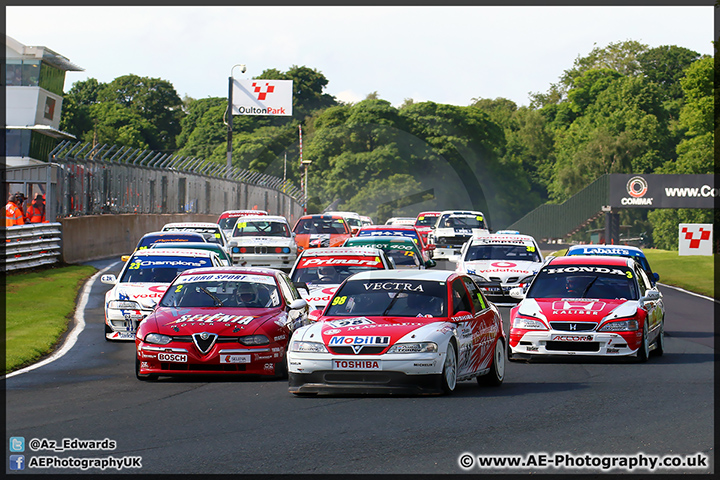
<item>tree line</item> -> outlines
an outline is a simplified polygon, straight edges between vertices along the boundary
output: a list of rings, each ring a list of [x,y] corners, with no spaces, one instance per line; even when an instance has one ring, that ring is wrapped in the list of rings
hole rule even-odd
[[[293,113],[292,117],[240,116],[233,117],[233,166],[287,178],[299,186],[304,171],[299,162],[298,125],[303,129],[303,160],[310,160],[308,212],[320,212],[332,203],[337,209],[356,211],[380,222],[391,216],[413,216],[420,210],[474,208],[483,210],[495,229],[503,228],[545,202],[561,203],[605,173],[714,173],[713,122],[713,58],[679,46],[650,47],[630,40],[596,48],[573,62],[545,92],[530,93],[530,106],[519,106],[506,98],[473,98],[468,107],[407,100],[397,109],[373,91],[360,103],[344,103],[323,92],[329,81],[319,70],[295,65],[286,71],[268,69],[255,78],[293,80]],[[61,128],[81,140],[169,152],[226,163],[227,135],[227,98],[181,99],[169,81],[127,74],[105,84],[92,78],[74,83],[64,98]],[[621,211],[621,225],[628,225],[627,236],[644,236],[647,246],[677,249],[677,222],[713,222],[712,210],[666,209]],[[587,230],[576,234],[577,239],[590,240]],[[601,218],[587,229],[603,227]]]

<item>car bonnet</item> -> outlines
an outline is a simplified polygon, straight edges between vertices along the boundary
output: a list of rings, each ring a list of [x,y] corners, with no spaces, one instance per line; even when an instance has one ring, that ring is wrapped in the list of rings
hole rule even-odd
[[[287,314],[279,308],[264,309],[203,307],[184,308],[180,307],[161,307],[156,310],[153,315],[145,321],[153,321],[158,332],[167,335],[187,335],[199,332],[215,333],[221,336],[240,336],[254,334],[260,327],[273,322],[279,327],[283,326],[287,321]]]

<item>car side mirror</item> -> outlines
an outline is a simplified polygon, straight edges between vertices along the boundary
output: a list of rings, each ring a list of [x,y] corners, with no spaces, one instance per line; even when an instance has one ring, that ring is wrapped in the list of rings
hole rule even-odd
[[[437,266],[437,262],[432,259],[429,259],[429,260],[425,262],[425,267],[428,268],[433,268]]]
[[[645,295],[639,300],[644,301],[655,301],[660,300],[661,296],[659,291],[655,290],[648,289],[647,291],[646,289]]]
[[[307,282],[293,282],[293,284],[297,290],[305,290],[306,294],[310,295],[309,294],[309,288],[306,283]]]
[[[114,274],[105,274],[101,276],[101,282],[107,284],[114,285],[118,282]]]
[[[430,250],[434,250],[436,249],[436,245],[434,244],[426,244],[427,249]]]
[[[525,293],[522,287],[515,287],[511,289],[510,289],[509,293],[510,297],[521,300],[525,298]]]
[[[451,317],[451,321],[456,322],[462,322],[467,321],[473,318],[472,314],[470,312],[466,311],[460,311],[456,313]]]
[[[290,310],[300,310],[305,308],[308,304],[306,300],[302,299],[297,299],[292,301],[289,305]]]
[[[122,256],[121,257],[121,261],[126,262],[127,262],[128,259],[129,261],[130,255],[124,255]]]
[[[322,315],[323,310],[319,309],[315,309],[317,310],[312,310],[308,315],[308,319],[311,321],[315,322],[319,320]]]
[[[654,282],[658,282],[660,278],[659,274],[657,273],[653,273],[653,276],[652,274],[654,281]]]

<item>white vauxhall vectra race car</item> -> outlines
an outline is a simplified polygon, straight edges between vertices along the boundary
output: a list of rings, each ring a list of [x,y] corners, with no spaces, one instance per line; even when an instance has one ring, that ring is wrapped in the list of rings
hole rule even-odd
[[[326,393],[359,394],[397,393],[406,394],[451,393],[459,381],[476,379],[480,385],[499,386],[504,380],[506,340],[499,311],[483,294],[469,276],[449,271],[411,270],[370,270],[350,276],[337,290],[315,323],[300,328],[293,333],[288,353],[289,391],[297,395]]]
[[[463,246],[456,268],[458,272],[474,275],[477,282],[489,300],[500,306],[514,306],[518,301],[509,295],[510,290],[519,287],[525,290],[544,263],[543,257],[536,242],[532,236],[516,234],[488,234],[475,237]]]
[[[113,286],[105,295],[105,340],[123,340],[134,341],[138,324],[151,313],[169,285],[180,272],[192,268],[221,266],[221,262],[217,254],[206,250],[145,249],[136,251],[125,264],[117,279],[114,274],[101,275],[101,282]]]

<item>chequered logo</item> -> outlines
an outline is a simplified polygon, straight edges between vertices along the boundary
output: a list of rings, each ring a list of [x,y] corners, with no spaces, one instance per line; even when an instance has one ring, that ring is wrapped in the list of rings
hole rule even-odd
[[[700,242],[704,240],[710,240],[711,231],[700,227],[698,232],[701,236],[698,238],[694,238],[694,232],[688,231],[688,227],[683,227],[681,231],[684,236],[684,240],[689,240],[690,242],[689,248],[696,249],[700,247]]]
[[[275,87],[267,82],[263,85],[258,85],[258,82],[253,82],[252,84],[254,93],[256,94],[259,101],[266,100],[267,94],[274,92]]]

